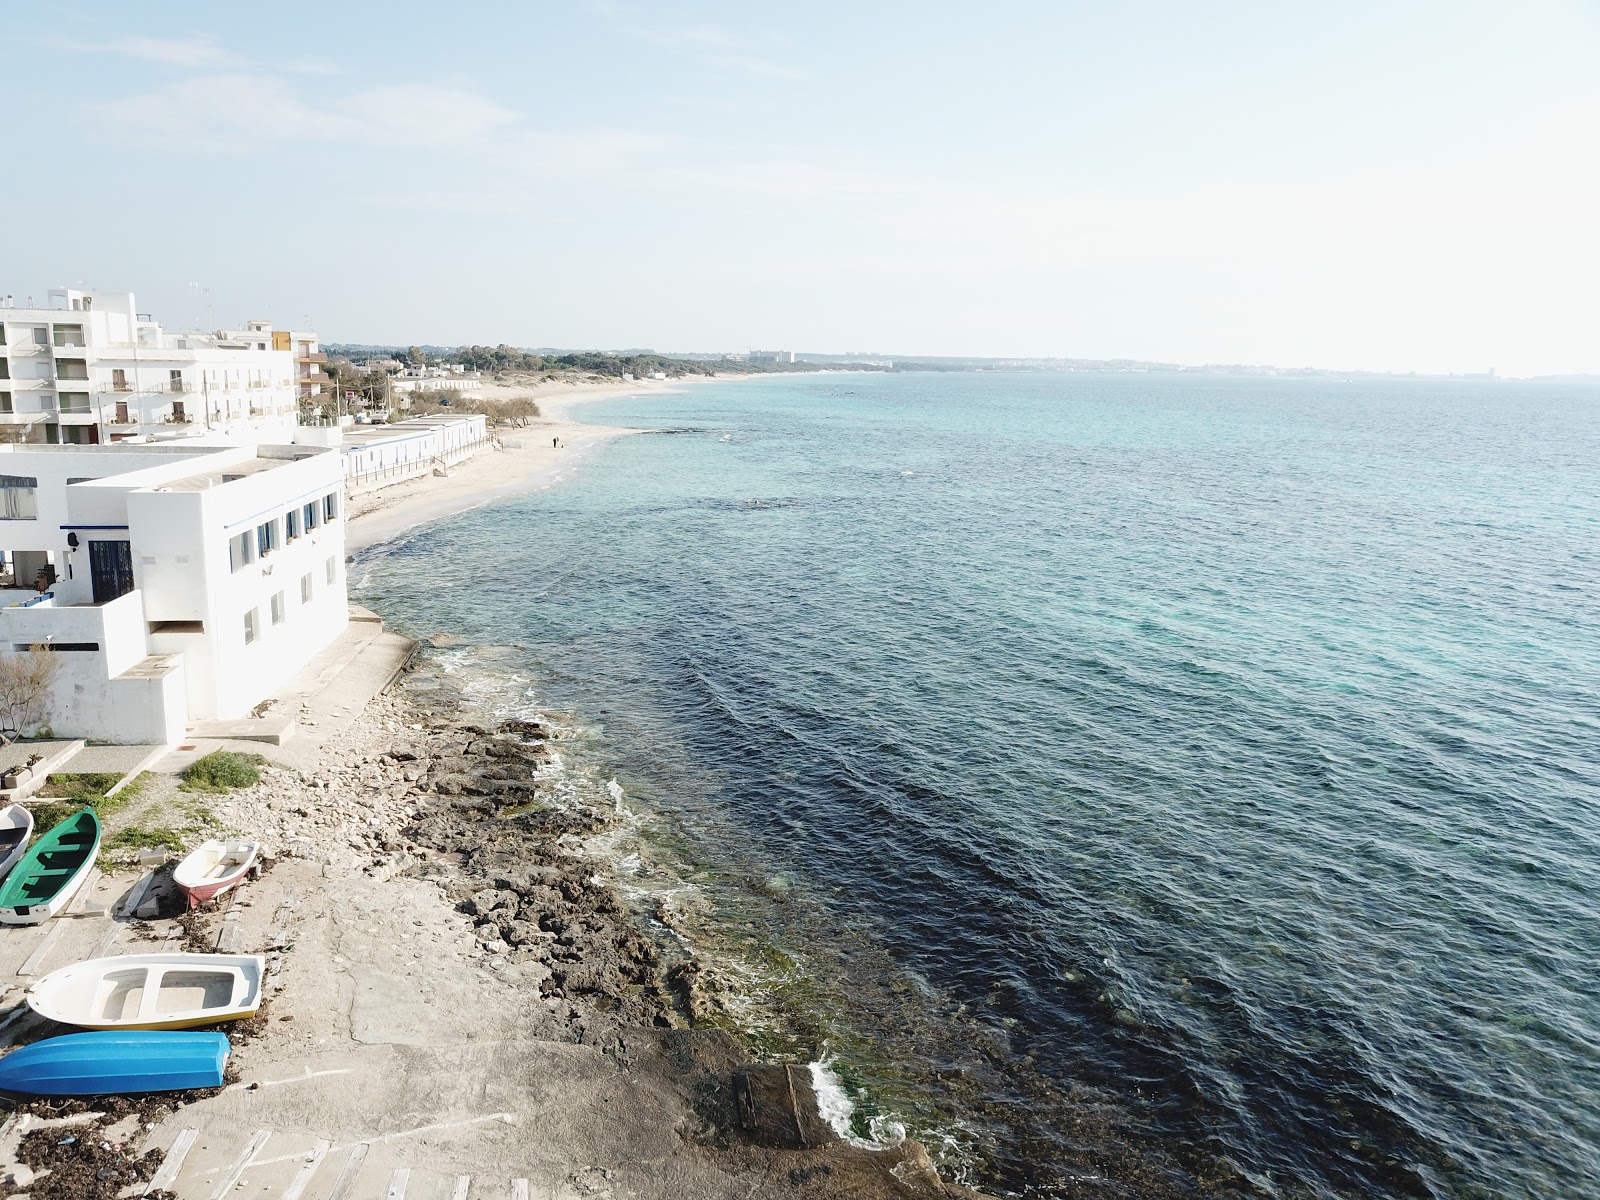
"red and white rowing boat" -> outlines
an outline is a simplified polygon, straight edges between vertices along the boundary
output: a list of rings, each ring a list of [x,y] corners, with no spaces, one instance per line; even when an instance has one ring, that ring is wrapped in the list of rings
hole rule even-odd
[[[182,860],[174,870],[173,877],[175,883],[187,896],[191,910],[212,899],[243,881],[255,868],[260,856],[261,845],[260,841],[229,841],[214,839],[207,841]]]

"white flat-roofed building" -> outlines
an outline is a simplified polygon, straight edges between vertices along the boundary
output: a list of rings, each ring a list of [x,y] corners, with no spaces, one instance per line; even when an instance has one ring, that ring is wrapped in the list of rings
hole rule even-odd
[[[203,437],[210,441],[291,440],[301,399],[321,393],[326,378],[315,333],[274,329],[269,321],[253,320],[243,330],[173,333],[137,309],[134,294],[60,289],[49,292],[45,308],[0,306],[0,425],[26,427],[21,440],[35,444],[104,444],[131,439],[148,441]]]
[[[346,486],[351,495],[439,470],[446,471],[492,444],[485,415],[465,413],[418,416],[383,424],[356,424],[319,430],[301,429],[299,439],[309,441],[326,431],[326,444],[338,445],[342,450]]]
[[[48,646],[60,665],[40,722],[56,734],[117,742],[172,743],[191,721],[244,717],[340,635],[348,618],[341,458],[338,449],[295,445],[202,446],[191,442],[97,447],[0,445],[0,546],[6,567],[0,587],[0,655]]]
[[[481,377],[477,375],[459,375],[442,371],[438,374],[399,377],[391,380],[390,389],[392,395],[399,396],[420,392],[447,392],[468,396],[481,393],[483,389]]]

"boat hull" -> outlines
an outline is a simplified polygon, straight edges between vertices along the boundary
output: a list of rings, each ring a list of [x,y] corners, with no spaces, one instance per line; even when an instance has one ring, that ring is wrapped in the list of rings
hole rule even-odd
[[[260,955],[157,954],[99,958],[60,968],[32,984],[25,997],[30,1008],[47,1019],[91,1030],[181,1030],[254,1016],[260,1009],[266,960]]]
[[[230,1049],[227,1037],[219,1033],[118,1031],[71,1034],[24,1046],[0,1059],[0,1090],[25,1095],[63,1095],[82,1096],[149,1093],[221,1086],[225,1061]]]
[[[29,925],[41,923],[60,911],[70,903],[94,868],[101,837],[101,826],[92,808],[84,808],[50,829],[22,857],[0,885],[0,924]]]
[[[34,821],[31,811],[19,803],[13,803],[0,813],[0,881],[5,877],[27,852]]]
[[[226,843],[213,839],[203,844],[179,863],[172,874],[174,882],[186,896],[191,910],[243,882],[250,874],[259,859],[260,842]],[[230,855],[240,860],[232,863],[223,860]]]

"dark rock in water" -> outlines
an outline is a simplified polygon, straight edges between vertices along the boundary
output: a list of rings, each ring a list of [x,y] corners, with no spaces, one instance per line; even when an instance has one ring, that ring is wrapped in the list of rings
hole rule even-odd
[[[540,740],[548,738],[550,732],[548,727],[542,723],[525,720],[511,720],[501,723],[500,732],[504,734],[513,734]]]
[[[793,1149],[813,1148],[837,1141],[838,1137],[820,1116],[808,1069],[789,1065],[751,1064],[738,1068],[733,1077],[734,1103],[740,1130],[751,1140],[761,1145]]]
[[[505,758],[518,758],[529,757],[539,753],[537,750],[514,738],[500,737],[474,744],[479,748],[478,752],[490,757]]]
[[[667,972],[667,982],[683,1007],[694,1021],[707,1020],[715,1011],[713,1003],[706,994],[704,986],[706,975],[701,965],[697,961],[691,960],[677,964]]]

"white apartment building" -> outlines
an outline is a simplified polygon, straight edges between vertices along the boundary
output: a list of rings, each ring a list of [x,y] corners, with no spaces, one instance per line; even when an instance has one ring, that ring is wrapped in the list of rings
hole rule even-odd
[[[44,308],[0,304],[0,425],[22,427],[14,436],[29,444],[96,444],[203,437],[211,441],[292,440],[300,401],[322,393],[327,378],[315,333],[274,329],[269,321],[253,320],[242,330],[172,333],[137,308],[134,294],[59,289],[49,292]]]
[[[242,718],[339,636],[348,619],[344,558],[343,466],[337,448],[283,444],[212,446],[180,441],[109,446],[0,445],[0,655],[45,647],[60,660],[42,720],[55,734],[128,743],[173,743],[190,721]]]

